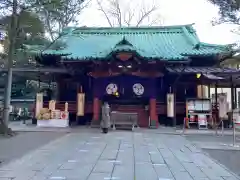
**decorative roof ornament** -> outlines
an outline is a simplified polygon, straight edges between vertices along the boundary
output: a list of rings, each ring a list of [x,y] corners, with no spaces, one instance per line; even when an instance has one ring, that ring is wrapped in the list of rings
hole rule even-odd
[[[117,43],[115,47],[123,45],[133,46],[125,37],[124,35],[123,38],[119,43]]]

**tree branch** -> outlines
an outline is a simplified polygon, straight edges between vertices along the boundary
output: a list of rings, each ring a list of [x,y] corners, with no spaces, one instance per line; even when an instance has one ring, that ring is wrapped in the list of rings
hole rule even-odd
[[[135,11],[133,9],[133,13],[129,7],[128,11],[125,12],[124,17],[124,22],[127,24],[128,28],[131,24],[132,20],[135,15]]]
[[[122,17],[120,5],[119,0],[114,0],[110,2],[113,2],[111,3],[110,3],[113,8],[113,10],[112,14],[114,14],[117,19],[118,23],[119,26],[122,27]]]
[[[113,24],[111,22],[110,17],[109,19],[108,15],[104,9],[101,2],[99,1],[101,0],[96,0],[98,4],[99,8],[99,9],[104,15],[108,22],[108,23],[112,28],[113,26]]]
[[[147,10],[146,11],[144,7],[142,10],[142,12],[140,18],[137,23],[136,25],[137,27],[142,23],[145,18],[149,17],[149,15],[155,11],[157,9],[156,6],[153,6],[151,9]]]

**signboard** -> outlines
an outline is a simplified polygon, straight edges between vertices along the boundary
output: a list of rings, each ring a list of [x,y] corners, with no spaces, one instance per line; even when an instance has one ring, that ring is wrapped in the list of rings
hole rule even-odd
[[[210,99],[209,100],[207,99],[195,99],[193,100],[188,100],[187,103],[187,107],[188,111],[211,111],[211,105],[212,107]]]
[[[233,120],[235,124],[240,124],[240,114],[239,109],[234,109],[233,112]]]

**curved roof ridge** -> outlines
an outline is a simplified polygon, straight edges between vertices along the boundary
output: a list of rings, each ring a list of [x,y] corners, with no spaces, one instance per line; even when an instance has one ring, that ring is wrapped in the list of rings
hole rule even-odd
[[[67,27],[62,31],[65,32],[71,32],[84,31],[88,31],[90,30],[94,31],[109,30],[122,32],[129,31],[127,30],[131,31],[138,30],[136,31],[147,30],[155,30],[157,31],[167,29],[173,29],[171,30],[177,29],[181,29],[183,27],[191,27],[195,24],[187,24],[183,25],[177,25],[159,26],[148,26],[130,27],[85,27],[87,26],[79,27]]]
[[[121,40],[115,45],[115,47],[118,46],[124,45],[133,46],[133,44],[129,42],[131,41],[127,40],[127,39],[124,35]]]
[[[139,53],[138,51],[144,52],[143,51],[145,50],[142,50],[133,45],[124,35],[123,37],[119,42],[115,44],[114,48],[111,49],[112,52],[121,51],[134,51]]]
[[[216,44],[210,43],[200,42],[201,45],[211,47],[220,47],[225,48],[229,47],[230,48],[235,45],[234,43],[230,44]]]
[[[183,32],[186,37],[189,42],[190,40],[191,45],[192,43],[195,48],[200,42],[198,38],[194,35],[193,35],[191,31],[190,33],[190,30],[185,27],[182,27]]]

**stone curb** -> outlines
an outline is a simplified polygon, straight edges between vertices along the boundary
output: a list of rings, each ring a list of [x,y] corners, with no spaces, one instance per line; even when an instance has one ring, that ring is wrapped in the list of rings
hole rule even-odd
[[[231,171],[231,170],[227,168],[227,167],[220,163],[209,155],[207,152],[201,152],[204,154],[217,164],[227,171],[237,179],[240,179],[240,176],[239,176]]]

